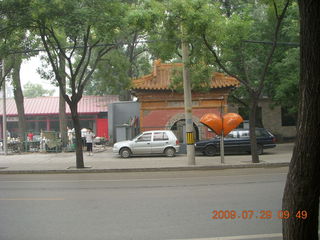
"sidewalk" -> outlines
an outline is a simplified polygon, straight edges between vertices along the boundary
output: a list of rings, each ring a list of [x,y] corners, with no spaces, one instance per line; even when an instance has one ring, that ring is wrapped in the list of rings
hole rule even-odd
[[[95,149],[94,156],[89,156],[84,151],[84,160],[85,168],[79,169],[76,168],[76,158],[74,152],[66,153],[25,153],[5,156],[0,154],[0,174],[33,173],[68,173],[91,172],[119,172],[142,171],[176,171],[199,170],[210,170],[217,169],[240,168],[267,167],[275,167],[288,166],[291,159],[293,143],[287,143],[283,144],[278,144],[275,149],[267,149],[264,154],[260,156],[260,163],[256,164],[251,163],[251,155],[225,155],[225,164],[221,164],[221,160],[220,156],[208,157],[200,155],[196,155],[196,165],[192,166],[188,165],[187,155],[178,155],[174,158],[170,158],[163,156],[154,156],[134,157],[127,159],[123,159],[112,153],[112,149],[108,147],[102,151]]]

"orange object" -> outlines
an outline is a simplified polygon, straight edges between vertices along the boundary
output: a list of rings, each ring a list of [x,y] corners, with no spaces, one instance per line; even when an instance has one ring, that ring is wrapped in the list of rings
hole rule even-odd
[[[221,117],[217,115],[212,113],[208,113],[208,114],[203,115],[200,120],[200,122],[209,128],[213,131],[218,135],[221,135],[222,129],[222,121]]]
[[[239,126],[239,124],[243,122],[243,118],[238,114],[234,113],[228,113],[223,116],[223,126],[224,136],[228,135],[232,130]]]
[[[221,135],[222,131],[222,127],[223,128],[224,136],[228,135],[231,131],[239,125],[243,121],[242,117],[238,114],[234,113],[228,113],[223,116],[222,120],[221,117],[217,115],[212,113],[208,113],[208,114],[203,115],[200,120],[201,123],[205,125],[212,130],[218,135]]]

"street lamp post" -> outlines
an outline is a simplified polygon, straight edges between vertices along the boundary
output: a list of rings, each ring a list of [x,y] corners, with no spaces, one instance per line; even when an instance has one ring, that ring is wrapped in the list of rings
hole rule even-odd
[[[8,152],[7,147],[7,126],[6,121],[7,123],[6,112],[6,91],[5,84],[6,86],[5,77],[5,63],[3,58],[2,61],[2,75],[3,83],[2,87],[3,97],[3,115],[2,119],[3,127],[3,145],[4,155],[7,155]]]

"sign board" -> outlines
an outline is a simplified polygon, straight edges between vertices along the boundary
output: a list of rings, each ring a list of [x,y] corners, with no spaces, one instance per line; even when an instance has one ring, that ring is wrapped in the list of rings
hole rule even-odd
[[[19,120],[19,118],[17,117],[8,117],[7,115],[7,122],[18,122]]]

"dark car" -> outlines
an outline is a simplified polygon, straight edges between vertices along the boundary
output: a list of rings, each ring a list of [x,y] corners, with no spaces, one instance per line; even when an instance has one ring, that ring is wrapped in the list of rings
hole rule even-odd
[[[228,134],[224,139],[224,147],[225,153],[235,153],[244,152],[251,153],[251,148],[249,134],[249,129],[235,129]],[[270,148],[274,148],[276,146],[275,141],[275,137],[270,132],[263,128],[256,128],[257,148],[257,152],[259,155],[263,154],[264,149]],[[202,152],[204,155],[211,156],[215,155],[220,152],[220,139],[221,138],[217,137],[212,139],[199,141],[195,143],[195,150],[198,152]]]

